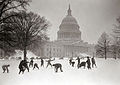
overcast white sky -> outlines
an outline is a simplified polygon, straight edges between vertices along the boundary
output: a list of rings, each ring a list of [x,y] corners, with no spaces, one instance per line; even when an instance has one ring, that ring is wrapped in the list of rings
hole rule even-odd
[[[57,31],[59,30],[59,26],[61,23],[62,19],[66,16],[69,3],[70,3],[72,11],[72,14],[76,19],[80,27],[80,31],[82,32],[82,40],[84,40],[86,42],[92,43],[96,43],[101,34],[104,32],[110,33],[112,28],[114,27],[113,24],[117,23],[116,20],[117,17],[120,16],[120,0],[32,0],[32,3],[30,5],[29,10],[39,14],[42,16],[44,16],[49,20],[52,25],[50,28],[49,35],[52,41],[57,39]]]

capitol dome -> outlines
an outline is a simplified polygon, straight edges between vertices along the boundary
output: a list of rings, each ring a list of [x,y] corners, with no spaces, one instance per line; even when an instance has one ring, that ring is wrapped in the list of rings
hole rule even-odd
[[[69,4],[69,8],[67,12],[67,16],[63,19],[59,27],[58,36],[58,40],[71,40],[75,39],[80,40],[81,38],[81,33],[79,29],[79,26],[75,18],[72,16],[70,6]]]
[[[68,16],[68,15],[63,19],[61,24],[74,24],[78,25],[76,19],[72,16]]]
[[[63,19],[61,24],[60,27],[61,28],[65,29],[65,27],[61,27],[61,26],[65,26],[66,24],[66,26],[71,25],[77,26],[78,30],[79,28],[79,26],[76,20],[72,15],[71,12],[70,6],[69,4],[69,8],[67,12],[68,12],[67,16]],[[74,29],[75,31],[76,26]]]

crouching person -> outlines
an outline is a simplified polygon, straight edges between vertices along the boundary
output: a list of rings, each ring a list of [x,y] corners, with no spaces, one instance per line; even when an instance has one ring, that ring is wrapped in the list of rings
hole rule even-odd
[[[72,66],[73,68],[75,63],[74,61],[73,61],[71,62]]]
[[[2,66],[3,72],[4,74],[5,72],[6,70],[8,74],[9,72],[8,66],[9,67],[10,67],[9,63],[8,65],[4,65]]]
[[[26,69],[27,69],[29,73],[29,68],[27,64],[28,62],[26,60],[22,60],[19,65],[19,75],[22,71],[23,74]]]
[[[55,71],[55,72],[59,72],[58,71],[59,68],[61,72],[63,72],[62,67],[63,66],[59,63],[55,63],[57,64],[53,64]]]

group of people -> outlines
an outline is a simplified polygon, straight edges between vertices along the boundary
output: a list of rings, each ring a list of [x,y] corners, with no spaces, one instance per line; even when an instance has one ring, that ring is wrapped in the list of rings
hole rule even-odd
[[[28,60],[22,60],[19,65],[19,75],[22,71],[23,74],[26,69],[27,69],[29,73],[29,68],[32,67],[33,67],[33,71],[35,68],[39,69],[39,67],[37,63],[34,63],[33,59],[30,60],[32,61],[28,62],[27,61]],[[52,66],[50,67],[54,66],[55,70],[55,72],[58,72],[58,68],[60,68],[60,71],[63,72],[62,67],[63,66],[59,63],[54,64],[52,65],[51,61],[54,61],[56,59],[54,58],[53,60],[51,59],[46,60],[47,64],[46,69],[48,66]],[[44,61],[41,57],[41,65],[39,66],[44,67]],[[28,63],[29,63],[29,67],[28,64]]]
[[[27,60],[21,60],[18,67],[19,69],[19,75],[22,71],[23,74],[26,69],[27,69],[28,73],[29,72],[29,68],[32,67],[34,71],[35,68],[39,69],[39,67],[37,63],[35,61],[35,64],[32,58],[29,63]],[[87,57],[87,60],[85,61],[80,62],[82,58],[77,57],[76,61],[77,59],[77,68],[79,68],[83,66],[85,68],[87,64],[87,68],[90,69],[91,69],[91,65],[92,63],[92,68],[97,67],[96,64],[95,58],[93,56],[90,61],[90,57]],[[63,72],[62,68],[62,64],[58,63],[51,64],[53,63],[50,62],[55,60],[55,57],[54,59],[50,59],[46,60],[47,63],[46,68],[49,66],[53,67],[51,66],[53,66],[55,70],[55,72],[59,72],[58,71],[59,68],[61,72]],[[8,65],[4,65],[2,66],[3,72],[4,74],[6,70],[7,73],[9,73],[9,69],[8,68],[10,67],[9,63]],[[69,64],[72,65],[73,68],[75,64],[75,61],[72,61],[75,59],[71,58],[69,60]],[[44,67],[44,61],[41,57],[41,62],[40,66],[43,67]]]
[[[94,55],[91,59],[90,61],[90,57],[87,57],[87,60],[82,62],[80,62],[80,58],[81,60],[82,58],[77,57],[77,59],[76,59],[78,63],[77,64],[77,68],[84,67],[85,69],[87,63],[87,68],[90,69],[91,69],[91,65],[92,63],[92,68],[97,67],[96,62],[94,57]],[[73,66],[71,67],[74,67],[75,61],[74,62],[72,57],[71,59],[70,57],[69,64]]]
[[[29,73],[29,68],[32,67],[33,67],[33,71],[35,68],[39,69],[39,67],[37,63],[34,63],[33,59],[32,58],[30,62],[26,61],[28,60],[24,60],[20,61],[19,68],[19,75],[22,71],[23,74],[26,69],[27,69]],[[41,67],[44,66],[44,61],[41,57]],[[28,65],[29,62],[29,66]]]

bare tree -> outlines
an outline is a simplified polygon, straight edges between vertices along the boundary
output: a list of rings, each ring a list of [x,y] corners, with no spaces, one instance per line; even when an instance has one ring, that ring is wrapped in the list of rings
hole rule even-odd
[[[118,24],[119,25],[113,25],[115,26],[112,33],[113,41],[113,43],[111,47],[112,48],[111,51],[114,55],[115,60],[117,57],[118,56],[120,56],[120,18],[119,16],[116,20]]]
[[[116,45],[118,44],[113,44],[112,46],[111,44],[110,51],[113,55],[113,58],[116,59],[118,58],[116,57],[120,55],[120,46]]]
[[[3,58],[8,57],[14,54],[15,53],[15,49],[10,46],[5,42],[0,42],[0,50],[1,48],[4,52],[4,55],[0,56]]]
[[[7,18],[9,18],[16,15],[10,14],[12,15],[7,15],[6,17],[6,13],[10,12],[11,11],[18,11],[26,8],[27,5],[29,5],[30,0],[0,0],[0,24],[4,22]]]
[[[7,41],[13,41],[11,38],[10,34],[7,33],[9,32],[6,32],[4,28],[6,27],[2,27],[2,26],[8,18],[10,18],[14,16],[18,16],[13,13],[9,13],[12,11],[19,12],[21,10],[26,10],[26,6],[30,4],[28,3],[32,1],[28,0],[0,0],[0,49],[4,50],[5,53],[4,58],[7,54],[8,55],[12,53],[15,53],[15,50],[10,46],[8,46],[12,44]],[[7,30],[9,30],[8,28]]]
[[[99,55],[106,57],[104,58],[107,59],[107,52],[109,52],[109,48],[110,40],[108,35],[104,32],[99,39],[97,45],[95,46],[96,50],[96,54]]]
[[[32,51],[35,55],[39,56],[43,56],[43,48],[45,44],[45,43],[49,41],[49,36],[48,38],[47,34],[42,34],[41,36],[37,36],[36,42],[35,40],[34,43],[31,44],[28,48],[28,50]]]
[[[38,16],[40,15],[35,14],[32,12],[27,13],[24,11],[17,13],[18,16],[14,16],[14,17],[7,19],[7,23],[8,24],[4,25],[8,27],[5,27],[10,29],[8,33],[10,33],[11,34],[13,39],[16,43],[12,45],[15,45],[20,49],[24,51],[24,59],[26,59],[27,49],[27,47],[33,43],[37,40],[37,36],[39,35],[40,36],[46,33],[48,27],[48,23],[46,19],[43,17]],[[12,42],[7,41],[10,43]]]

